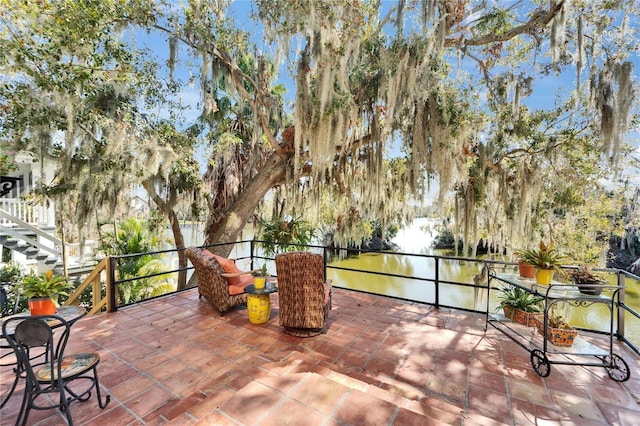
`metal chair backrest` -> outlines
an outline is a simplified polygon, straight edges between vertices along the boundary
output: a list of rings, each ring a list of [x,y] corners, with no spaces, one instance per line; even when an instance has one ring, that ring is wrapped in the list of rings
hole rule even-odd
[[[50,371],[59,372],[60,366],[57,360],[62,357],[70,332],[70,327],[67,321],[56,315],[45,315],[23,318],[11,318],[3,323],[3,332],[7,337],[8,342],[12,346],[17,357],[27,374],[27,384],[41,392],[58,392],[61,385],[58,381],[59,374],[52,374],[50,382],[44,382],[36,377],[35,369],[45,364],[49,364]],[[33,363],[30,353],[39,348],[46,353],[44,362]],[[13,335],[7,335],[6,328],[16,327]],[[58,331],[54,340],[53,325]]]

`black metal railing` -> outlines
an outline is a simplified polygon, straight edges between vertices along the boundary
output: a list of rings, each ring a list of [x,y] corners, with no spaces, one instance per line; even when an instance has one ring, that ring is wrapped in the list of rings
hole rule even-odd
[[[511,262],[426,254],[365,250],[314,245],[303,245],[305,250],[323,254],[325,261],[325,277],[328,270],[366,275],[371,274],[397,279],[404,279],[426,284],[432,287],[434,298],[430,301],[401,297],[396,298],[433,305],[437,308],[449,308],[489,314],[489,303],[478,303],[471,307],[458,305],[450,301],[443,301],[442,290],[450,286],[461,291],[470,290],[488,299],[490,295],[489,283],[487,279],[481,280],[459,281],[448,279],[443,272],[444,265],[459,264],[466,261],[474,265],[479,272],[484,266],[516,271],[516,264]],[[186,290],[193,287],[195,283],[185,288],[152,295],[139,300],[132,300],[125,303],[118,297],[118,286],[130,285],[138,281],[158,277],[166,277],[168,281],[175,281],[174,276],[182,271],[187,271],[187,278],[194,267],[174,268],[146,275],[124,277],[119,272],[121,264],[137,256],[160,256],[177,253],[185,248],[157,251],[153,252],[109,257],[110,266],[106,286],[107,310],[114,311],[120,307]],[[427,277],[399,274],[392,271],[375,271],[332,265],[332,261],[336,259],[338,253],[350,255],[378,254],[415,257],[434,262],[434,276]],[[266,242],[254,239],[206,246],[210,248],[226,245],[233,245],[232,257],[238,262],[249,262],[246,269],[255,269],[258,263],[267,263],[275,273],[274,258],[264,254],[263,246]],[[632,341],[625,333],[626,318],[640,321],[640,314],[636,308],[626,304],[625,291],[621,291],[615,307],[616,337],[640,354],[640,341]],[[618,285],[625,289],[628,281],[634,281],[640,293],[640,277],[625,271],[614,269],[599,269],[600,273],[615,274]],[[375,294],[380,294],[365,290],[344,287],[337,283],[333,283],[336,287],[350,290]],[[381,294],[390,297],[397,297],[389,294]],[[485,306],[482,310],[479,306]]]

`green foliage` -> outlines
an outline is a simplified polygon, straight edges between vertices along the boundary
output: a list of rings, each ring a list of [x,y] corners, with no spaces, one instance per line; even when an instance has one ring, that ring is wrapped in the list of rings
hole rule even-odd
[[[542,312],[542,302],[544,298],[535,295],[519,287],[513,286],[503,288],[498,294],[499,308],[503,308],[507,306],[527,312]]]
[[[0,270],[0,283],[10,283],[14,284],[18,282],[21,276],[21,272],[18,266],[10,263],[3,266]]]
[[[56,276],[51,270],[45,273],[25,275],[19,285],[21,292],[21,296],[28,299],[33,298],[50,297],[56,301],[58,296],[67,296],[69,291],[73,286],[65,276]]]
[[[548,310],[547,320],[548,326],[554,328],[562,328],[567,329],[571,328],[565,319],[565,315],[562,309],[555,305],[554,305]]]
[[[605,280],[601,275],[593,271],[593,266],[585,264],[581,264],[575,269],[573,269],[568,272],[568,275],[571,280],[578,284],[584,284],[601,283]]]
[[[105,233],[101,242],[101,249],[111,255],[132,255],[118,259],[118,278],[123,280],[150,275],[161,274],[169,269],[164,263],[162,254],[150,254],[150,252],[157,251],[163,248],[164,239],[158,236],[162,229],[155,230],[148,227],[148,223],[134,218],[130,218],[119,223],[117,233]],[[125,282],[118,285],[118,292],[122,303],[129,303],[149,297],[157,292],[158,288],[166,286],[167,277],[163,275],[159,275]]]
[[[261,267],[253,271],[252,274],[255,277],[268,277],[270,274],[268,272],[266,263],[263,263]]]
[[[437,233],[434,238],[432,244],[434,248],[449,248],[454,247],[455,243],[455,237],[453,231],[447,227],[443,226],[437,227]]]
[[[568,257],[556,250],[555,243],[552,239],[548,245],[541,240],[539,243],[537,248],[518,251],[514,253],[519,260],[542,269],[553,269],[558,273],[563,274],[563,271],[559,267],[568,261]]]
[[[17,167],[15,163],[9,153],[1,152],[0,153],[0,175],[5,175],[12,171],[16,170]],[[4,152],[4,147],[3,150]]]
[[[602,261],[605,257],[611,239],[624,234],[625,226],[624,217],[619,207],[623,204],[621,195],[603,191],[595,190],[589,193],[583,192],[574,208],[564,211],[561,220],[555,228],[558,244],[562,244],[563,251],[578,263],[591,264],[603,266]]]
[[[295,218],[288,220],[276,218],[270,221],[260,220],[259,225],[260,229],[258,238],[263,241],[263,246],[264,253],[268,256],[272,256],[279,253],[304,249],[304,246],[311,244],[315,235],[315,230],[310,223],[299,218]]]

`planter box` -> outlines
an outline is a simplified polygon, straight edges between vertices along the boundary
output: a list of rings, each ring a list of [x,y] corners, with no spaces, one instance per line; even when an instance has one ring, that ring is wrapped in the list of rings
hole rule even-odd
[[[536,313],[532,313],[520,310],[520,309],[509,307],[511,306],[505,306],[503,309],[506,317],[514,321],[524,325],[528,327],[532,327],[535,326],[535,317]]]
[[[567,325],[568,328],[556,328],[548,326],[547,327],[546,339],[554,345],[560,347],[571,347],[578,332],[577,330]],[[534,315],[535,324],[539,333],[544,336],[544,317],[539,314]]]

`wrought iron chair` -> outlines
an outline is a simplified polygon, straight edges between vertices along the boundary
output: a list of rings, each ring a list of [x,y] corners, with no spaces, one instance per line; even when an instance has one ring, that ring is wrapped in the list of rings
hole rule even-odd
[[[238,272],[227,272],[220,262],[234,263],[230,259],[217,258],[205,249],[197,247],[187,247],[185,254],[194,267],[197,284],[200,297],[204,297],[223,315],[232,308],[239,305],[246,305],[247,299],[247,295],[244,291],[244,287],[254,282],[250,272],[243,272],[236,268],[234,270]]]
[[[71,325],[58,315],[41,316],[10,318],[3,323],[3,333],[12,347],[21,366],[26,375],[26,381],[24,395],[16,424],[26,424],[31,408],[40,410],[58,408],[65,414],[69,425],[73,424],[69,404],[74,401],[87,401],[91,396],[91,392],[95,388],[99,406],[103,410],[110,401],[110,395],[106,395],[103,402],[98,379],[97,366],[100,360],[99,353],[89,353],[65,354],[65,349],[70,335]],[[32,350],[40,348],[46,352],[45,362],[33,363],[29,355]],[[59,399],[52,398],[53,402],[44,396],[48,394],[57,394]],[[77,386],[75,381],[90,382],[86,387]],[[54,323],[58,332],[55,340],[52,327]],[[14,334],[7,334],[7,330],[15,328]]]
[[[0,408],[4,407],[4,406],[13,393],[20,377],[19,365],[16,359],[12,348],[7,339],[0,335],[0,367],[12,367],[15,379],[11,387],[2,400],[0,404]],[[15,299],[12,303],[11,301],[5,285],[11,285],[7,283],[1,283],[0,288],[0,310],[1,316],[8,316],[16,313],[19,300],[19,293],[16,290]]]
[[[322,255],[303,251],[297,251],[277,255],[275,259],[277,276],[280,324],[287,333],[301,337],[308,337],[327,332],[329,312],[331,308],[331,281],[325,281],[325,274],[324,259]]]

